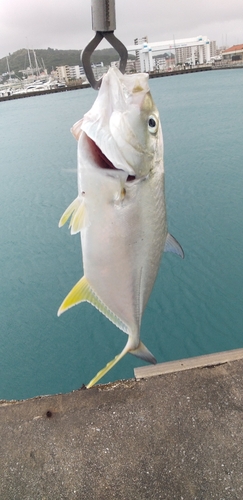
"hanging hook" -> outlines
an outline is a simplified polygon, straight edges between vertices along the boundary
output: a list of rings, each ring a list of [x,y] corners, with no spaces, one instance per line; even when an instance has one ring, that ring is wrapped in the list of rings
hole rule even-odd
[[[115,11],[115,0],[91,0],[92,24],[92,28],[96,33],[94,37],[83,51],[81,59],[86,76],[90,84],[94,89],[98,90],[101,84],[102,78],[100,80],[96,80],[92,69],[90,59],[92,54],[103,38],[105,38],[118,53],[120,56],[119,69],[123,74],[125,71],[128,55],[126,47],[122,43],[122,42],[115,37],[114,32],[116,28]]]

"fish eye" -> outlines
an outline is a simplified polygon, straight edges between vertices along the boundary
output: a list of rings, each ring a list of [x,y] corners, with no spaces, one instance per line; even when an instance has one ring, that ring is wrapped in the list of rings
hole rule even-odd
[[[148,119],[148,129],[150,133],[155,134],[157,132],[158,126],[158,122],[155,116],[154,115],[150,115]]]

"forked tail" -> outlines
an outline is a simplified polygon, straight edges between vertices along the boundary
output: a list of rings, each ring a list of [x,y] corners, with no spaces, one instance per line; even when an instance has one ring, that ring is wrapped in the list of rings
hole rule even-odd
[[[135,349],[131,349],[131,339],[129,338],[126,345],[122,351],[101,370],[97,373],[95,377],[90,381],[86,388],[90,388],[100,380],[107,372],[125,356],[125,354],[129,352],[134,355],[144,360],[153,364],[156,364],[156,360],[152,354],[140,340],[139,346]]]

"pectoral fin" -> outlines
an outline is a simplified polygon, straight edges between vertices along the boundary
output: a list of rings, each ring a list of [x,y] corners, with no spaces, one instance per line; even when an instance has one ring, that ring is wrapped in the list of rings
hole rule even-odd
[[[83,199],[79,197],[77,197],[68,207],[63,214],[59,222],[58,226],[61,227],[65,224],[70,217],[71,217],[70,225],[69,226],[71,229],[71,234],[75,234],[81,231],[88,223],[87,216]]]
[[[81,127],[83,119],[83,118],[81,119],[75,123],[71,129],[71,132],[77,141],[78,141],[82,131]]]
[[[79,232],[85,227],[86,227],[88,223],[87,220],[87,216],[85,207],[84,202],[81,202],[78,208],[73,212],[70,223],[69,227],[71,228],[71,234],[75,234]]]
[[[127,325],[106,306],[96,294],[91,287],[88,281],[85,276],[80,280],[79,280],[66,297],[62,303],[58,311],[57,315],[60,316],[64,312],[74,306],[82,302],[86,301],[90,303],[95,307],[113,323],[119,328],[126,333],[128,333],[128,329]]]
[[[166,239],[164,250],[164,252],[170,252],[174,253],[178,255],[182,258],[184,258],[184,252],[181,246],[175,238],[169,233],[168,232]]]

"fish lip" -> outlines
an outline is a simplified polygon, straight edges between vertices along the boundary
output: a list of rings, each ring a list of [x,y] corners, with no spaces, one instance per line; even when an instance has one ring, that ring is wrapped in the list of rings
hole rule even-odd
[[[112,176],[112,171],[116,176],[119,171],[127,173],[127,181],[129,182],[137,179],[134,171],[129,164],[129,171],[124,168],[116,167],[109,159],[97,144],[92,138],[88,136],[88,134],[84,132],[89,150],[93,157],[94,163],[97,168],[102,169],[107,173]]]

